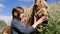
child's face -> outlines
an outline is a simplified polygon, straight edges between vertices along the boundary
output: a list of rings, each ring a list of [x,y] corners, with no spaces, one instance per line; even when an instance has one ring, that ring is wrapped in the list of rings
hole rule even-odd
[[[20,10],[20,14],[19,18],[23,19],[24,17],[24,11],[22,10]]]
[[[19,18],[23,19],[24,17],[24,11],[22,10],[20,10],[20,14]],[[19,14],[16,12],[14,12],[14,15],[17,16]]]

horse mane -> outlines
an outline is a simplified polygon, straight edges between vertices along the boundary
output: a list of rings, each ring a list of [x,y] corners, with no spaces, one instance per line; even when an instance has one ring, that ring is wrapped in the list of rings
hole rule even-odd
[[[28,25],[31,25],[32,20],[31,22],[32,19],[33,9],[34,4],[33,3],[32,7],[30,7],[26,16],[26,17],[21,20],[23,22]]]
[[[34,24],[34,15],[36,11],[36,8],[35,3],[34,3],[30,9],[28,11],[27,15],[23,20],[22,18],[22,22],[26,23],[26,24],[31,26],[32,25]],[[48,6],[45,0],[43,0],[43,2],[42,0],[40,4],[43,3],[44,3],[46,7],[45,8],[48,9],[46,8]],[[36,1],[34,2],[39,1],[41,0],[34,0]],[[38,10],[37,12],[39,12]],[[40,9],[41,9],[41,8],[40,7]],[[47,12],[46,11],[46,13],[47,13]]]

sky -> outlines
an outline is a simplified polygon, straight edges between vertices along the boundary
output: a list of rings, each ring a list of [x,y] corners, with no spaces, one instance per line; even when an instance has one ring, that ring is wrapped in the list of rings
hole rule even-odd
[[[34,2],[34,0],[0,0],[0,21],[1,19],[6,21],[7,23],[9,19],[10,21],[11,17],[11,14],[13,7],[17,6],[21,6],[26,8],[31,7],[31,6]],[[47,3],[50,4],[60,1],[60,0],[47,0]]]
[[[34,0],[0,0],[0,15],[2,15],[11,16],[12,8],[16,6],[29,7],[34,3]],[[53,3],[59,1],[57,0],[47,0],[47,2],[48,4]]]

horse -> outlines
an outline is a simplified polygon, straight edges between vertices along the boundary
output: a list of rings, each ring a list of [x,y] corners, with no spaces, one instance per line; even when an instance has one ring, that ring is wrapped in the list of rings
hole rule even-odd
[[[39,15],[35,13],[41,12],[39,13],[44,12],[43,14],[47,16],[48,17],[49,17],[49,12],[46,10],[46,11],[44,10],[47,9],[48,5],[47,6],[46,0],[35,0],[35,2],[28,11],[27,16],[23,19],[21,20],[25,23],[28,23],[26,24],[30,26],[34,24],[34,16]],[[40,11],[41,8],[43,11]],[[44,9],[42,9],[43,7]],[[48,19],[49,18],[47,18],[47,19]]]

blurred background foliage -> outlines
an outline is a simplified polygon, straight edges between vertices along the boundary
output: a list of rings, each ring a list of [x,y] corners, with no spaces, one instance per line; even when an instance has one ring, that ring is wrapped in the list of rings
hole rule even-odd
[[[2,32],[5,27],[6,26],[5,21],[1,20],[0,21],[0,34],[2,34]]]

